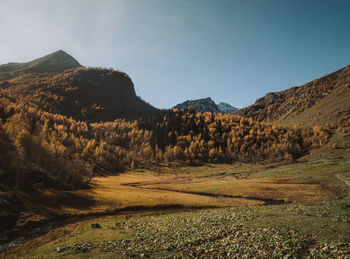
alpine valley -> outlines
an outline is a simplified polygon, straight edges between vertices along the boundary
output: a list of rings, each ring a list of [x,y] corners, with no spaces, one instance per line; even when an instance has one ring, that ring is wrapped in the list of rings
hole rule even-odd
[[[138,97],[132,80],[127,73],[112,69],[85,67],[63,50],[26,63],[9,63],[0,66],[0,257],[6,258],[128,258],[132,257],[175,258],[350,258],[350,65],[306,84],[279,92],[269,93],[250,106],[238,109],[226,103],[217,104],[210,98],[185,101],[171,109],[158,109]]]

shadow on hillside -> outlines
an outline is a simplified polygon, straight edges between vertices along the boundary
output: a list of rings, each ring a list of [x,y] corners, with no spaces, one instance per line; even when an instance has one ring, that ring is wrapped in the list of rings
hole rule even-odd
[[[12,192],[7,195],[8,199],[6,201],[4,195],[1,203],[8,205],[0,212],[0,244],[5,243],[11,240],[27,235],[37,229],[39,229],[45,225],[50,224],[58,220],[74,217],[74,215],[70,215],[69,209],[84,210],[88,210],[93,207],[96,203],[92,197],[86,196],[70,191],[63,191],[50,189],[45,191],[23,192]]]
[[[80,194],[75,192],[69,191],[53,191],[55,192],[39,194],[43,200],[41,205],[45,206],[45,205],[54,209],[57,208],[67,208],[84,209],[88,209],[92,207],[96,204],[96,202],[92,197]]]

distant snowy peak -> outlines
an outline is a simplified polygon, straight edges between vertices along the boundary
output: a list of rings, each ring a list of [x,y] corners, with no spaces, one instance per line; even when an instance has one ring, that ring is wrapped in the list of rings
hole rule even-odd
[[[189,100],[179,104],[174,107],[174,108],[179,109],[191,109],[196,111],[197,112],[202,112],[231,113],[238,111],[238,109],[226,103],[219,103],[218,105],[209,97],[207,98],[200,99],[194,100]]]

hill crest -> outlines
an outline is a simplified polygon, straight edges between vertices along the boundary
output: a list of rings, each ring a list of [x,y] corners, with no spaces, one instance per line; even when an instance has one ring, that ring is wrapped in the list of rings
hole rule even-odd
[[[37,59],[28,62],[22,63],[15,63],[13,62],[1,65],[0,66],[0,80],[7,80],[18,76],[22,74],[37,73],[59,73],[69,69],[77,68],[82,66],[78,61],[64,51],[60,50],[55,52]]]

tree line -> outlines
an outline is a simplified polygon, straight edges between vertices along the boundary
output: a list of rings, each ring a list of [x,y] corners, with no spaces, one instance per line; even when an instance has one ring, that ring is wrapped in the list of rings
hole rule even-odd
[[[34,105],[23,102],[0,90],[0,173],[4,183],[19,185],[32,185],[31,181],[38,182],[46,182],[50,179],[63,185],[80,186],[88,183],[93,174],[107,174],[113,172],[121,172],[126,169],[138,167],[149,167],[176,163],[192,165],[198,165],[204,163],[231,163],[237,161],[266,163],[284,161],[291,161],[310,151],[327,143],[330,136],[330,130],[322,127],[307,128],[297,127],[292,128],[265,123],[261,123],[233,114],[199,113],[187,110],[168,110],[157,116],[143,117],[137,120],[117,119],[111,122],[90,123],[85,121],[78,121],[62,115],[45,112]]]

